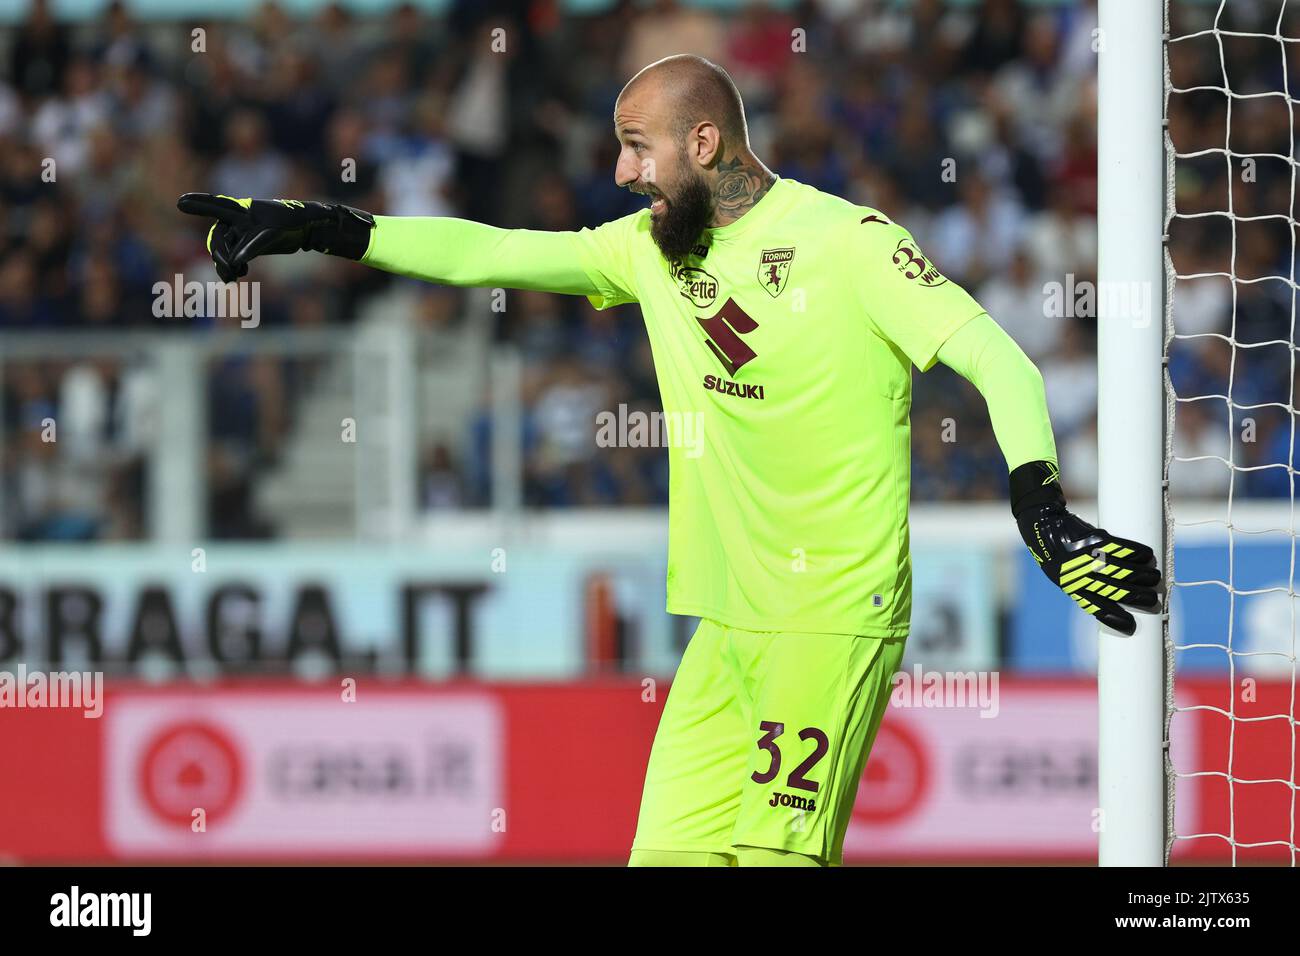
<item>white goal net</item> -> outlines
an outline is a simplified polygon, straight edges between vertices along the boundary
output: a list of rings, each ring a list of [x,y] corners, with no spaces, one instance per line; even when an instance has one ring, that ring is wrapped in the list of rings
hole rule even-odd
[[[1297,218],[1296,109],[1300,95],[1300,3],[1283,0],[1165,0],[1165,472],[1166,572],[1169,614],[1166,626],[1166,853],[1169,860],[1297,865],[1296,614]]]

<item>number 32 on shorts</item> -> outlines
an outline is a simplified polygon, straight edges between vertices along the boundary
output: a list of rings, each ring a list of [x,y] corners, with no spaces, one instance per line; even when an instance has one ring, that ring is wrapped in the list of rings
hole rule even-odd
[[[812,793],[819,792],[819,783],[807,776],[826,754],[829,748],[828,736],[817,727],[808,727],[798,731],[799,740],[804,742],[813,741],[813,748],[798,766],[791,771],[785,781],[787,787]],[[767,752],[770,758],[769,766],[763,771],[755,771],[750,775],[753,781],[761,785],[770,783],[779,775],[782,764],[782,754],[776,739],[784,734],[784,723],[771,721],[761,721],[758,728],[764,732],[756,744],[759,749]],[[780,798],[789,795],[773,794],[771,806],[786,805]],[[815,805],[806,809],[814,809]]]

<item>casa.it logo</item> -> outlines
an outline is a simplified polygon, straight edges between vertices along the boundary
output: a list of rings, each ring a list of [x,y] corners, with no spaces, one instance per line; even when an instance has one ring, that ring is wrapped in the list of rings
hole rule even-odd
[[[930,782],[926,756],[923,746],[905,723],[895,718],[882,724],[870,753],[867,765],[853,808],[853,819],[866,824],[882,824],[895,822],[916,810],[924,797]]]
[[[238,751],[227,734],[209,722],[194,721],[171,725],[161,730],[144,748],[139,767],[140,785],[146,804],[155,816],[169,824],[189,828],[194,818],[194,810],[202,808],[208,826],[230,813],[240,799],[244,775]]]

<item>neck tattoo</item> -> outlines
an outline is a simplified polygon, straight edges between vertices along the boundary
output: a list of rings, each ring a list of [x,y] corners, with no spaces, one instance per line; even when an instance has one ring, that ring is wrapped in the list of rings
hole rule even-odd
[[[715,211],[712,226],[723,226],[738,219],[761,199],[776,181],[775,175],[751,156],[747,159],[738,155],[730,159],[720,160],[717,167],[718,175],[712,188]]]

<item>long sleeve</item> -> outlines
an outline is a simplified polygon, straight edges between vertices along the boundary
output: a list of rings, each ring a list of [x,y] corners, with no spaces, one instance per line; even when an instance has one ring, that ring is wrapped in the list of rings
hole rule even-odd
[[[845,277],[854,284],[865,315],[885,339],[895,344],[918,369],[924,372],[933,366],[940,346],[973,317],[984,313],[983,307],[960,285],[945,278],[925,255],[906,229],[879,216],[875,211],[862,207],[869,215],[858,222],[852,222],[840,242],[855,264]]]
[[[995,435],[1010,470],[1031,461],[1058,462],[1041,373],[1014,340],[988,314],[982,314],[965,323],[943,343],[938,352],[938,360],[969,380],[985,398]]]
[[[399,217],[377,216],[370,246],[362,260],[364,264],[397,274],[448,285],[517,288],[632,302],[635,297],[622,279],[621,263],[610,252],[610,235],[623,221],[574,232],[555,232],[499,228],[467,220],[444,217]]]

